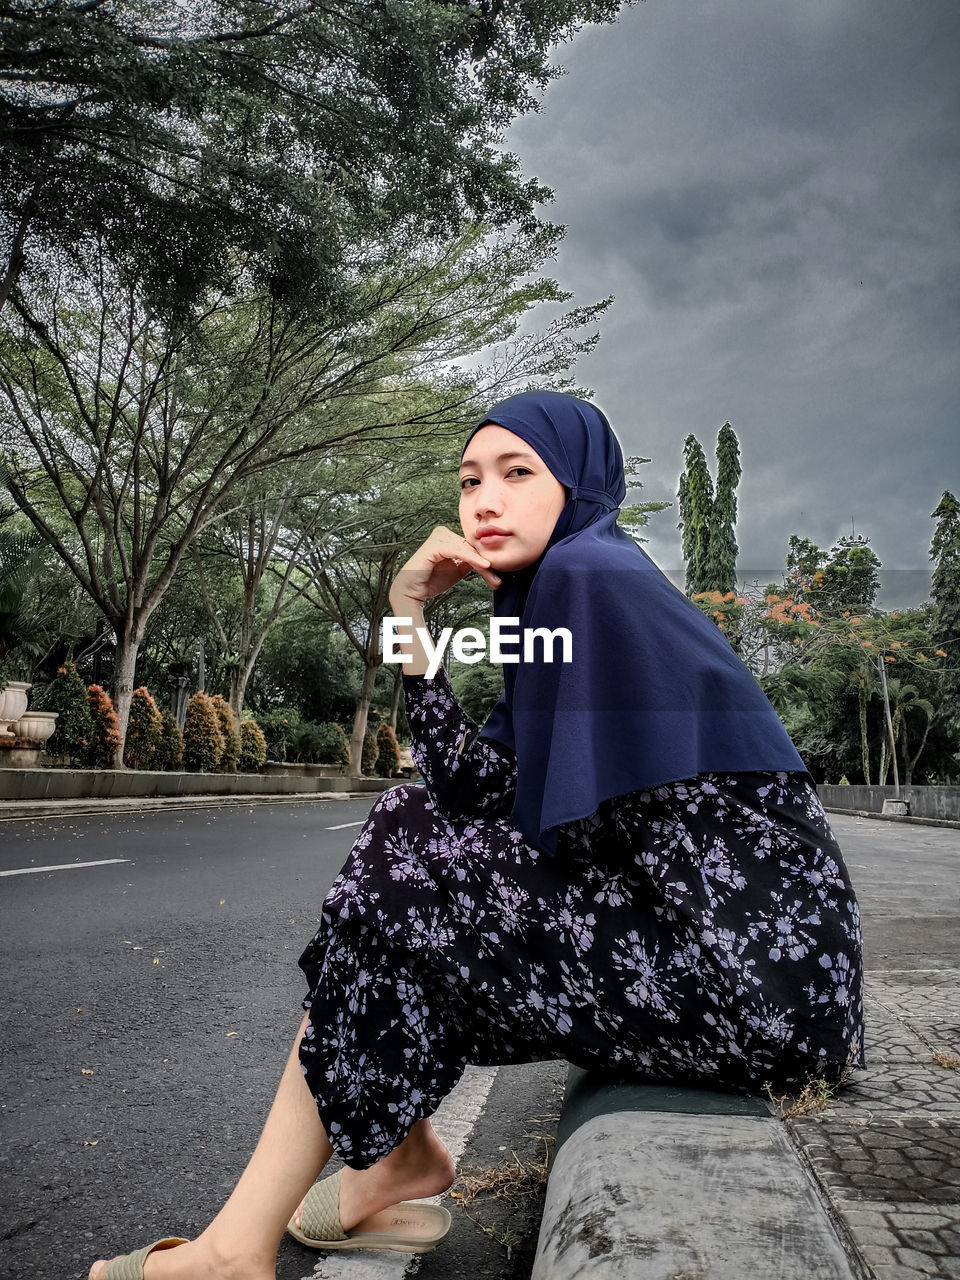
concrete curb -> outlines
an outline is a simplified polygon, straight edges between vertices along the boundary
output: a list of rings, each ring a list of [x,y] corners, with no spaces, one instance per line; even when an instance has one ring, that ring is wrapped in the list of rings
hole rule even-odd
[[[698,1089],[605,1082],[571,1067],[531,1280],[661,1280],[665,1277],[695,1277],[699,1280],[736,1280],[760,1274],[778,1280],[858,1280],[834,1223],[783,1124],[760,1099]]]
[[[896,822],[915,825],[920,825],[948,829],[960,829],[960,821],[949,819],[936,819],[918,816],[906,815],[885,814],[872,811],[843,808],[824,805],[825,812],[855,817],[873,819],[886,822]]]
[[[246,795],[198,795],[109,799],[105,798],[38,801],[0,801],[0,821],[109,815],[113,814],[249,806],[260,804],[277,804],[329,802],[365,798],[370,792],[349,791],[290,794],[253,793]]]

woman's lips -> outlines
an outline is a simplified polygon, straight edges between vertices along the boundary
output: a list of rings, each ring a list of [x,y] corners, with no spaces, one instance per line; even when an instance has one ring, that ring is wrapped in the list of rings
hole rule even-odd
[[[482,533],[477,535],[477,541],[484,543],[489,542],[502,540],[503,538],[511,536],[508,532],[494,531],[487,533]]]

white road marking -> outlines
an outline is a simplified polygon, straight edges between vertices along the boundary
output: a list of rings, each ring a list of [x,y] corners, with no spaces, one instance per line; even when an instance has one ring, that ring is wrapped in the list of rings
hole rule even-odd
[[[329,826],[323,829],[330,830],[340,830],[359,825],[363,825],[364,820]]]
[[[129,859],[112,858],[88,862],[40,866],[0,871],[0,876],[8,876],[82,868],[125,863],[129,863]]]
[[[431,1121],[458,1164],[497,1074],[497,1067],[468,1067],[458,1085],[444,1100]],[[324,1256],[302,1280],[410,1280],[418,1271],[422,1255],[409,1255],[372,1250],[338,1254],[331,1252]],[[426,1203],[439,1203],[440,1196],[425,1198]]]

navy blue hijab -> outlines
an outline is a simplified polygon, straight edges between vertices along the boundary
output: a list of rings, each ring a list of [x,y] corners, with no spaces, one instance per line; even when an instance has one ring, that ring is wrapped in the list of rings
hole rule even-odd
[[[496,617],[520,617],[520,628],[567,628],[572,634],[572,662],[545,662],[538,644],[536,661],[503,664],[505,690],[480,733],[511,748],[517,755],[517,787],[512,819],[525,838],[544,853],[555,854],[559,825],[593,814],[603,800],[707,772],[804,771],[805,766],[756,679],[736,656],[722,632],[671,583],[636,542],[617,525],[617,514],[626,492],[622,451],[603,413],[587,402],[558,392],[532,392],[511,397],[493,407],[466,440],[487,424],[501,425],[530,445],[568,492],[567,500],[541,557],[529,568],[503,573],[493,601]]]

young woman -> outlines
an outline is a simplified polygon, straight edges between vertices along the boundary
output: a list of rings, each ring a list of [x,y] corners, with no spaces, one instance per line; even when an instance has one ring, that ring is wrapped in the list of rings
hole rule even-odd
[[[460,533],[438,526],[399,573],[389,596],[411,653],[403,683],[416,760],[426,784],[392,787],[376,802],[323,906],[322,925],[300,959],[309,987],[304,1018],[257,1150],[224,1208],[195,1242],[171,1239],[90,1270],[94,1280],[269,1280],[285,1228],[313,1247],[430,1250],[449,1230],[449,1215],[439,1207],[409,1202],[445,1191],[455,1176],[452,1159],[428,1120],[467,1065],[555,1059],[632,1076],[743,1089],[800,1087],[810,1077],[839,1081],[847,1065],[862,1065],[862,976],[858,909],[841,856],[804,765],[756,682],[716,627],[676,590],[616,522],[625,487],[621,449],[601,412],[582,400],[556,393],[530,393],[496,405],[467,439],[460,469]],[[505,692],[481,730],[463,714],[443,669],[428,680],[422,604],[473,571],[493,588],[495,614],[534,639],[526,661],[504,663]],[[545,632],[570,636],[570,652],[545,656]],[[312,1185],[334,1149],[347,1167]]]

